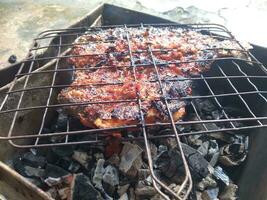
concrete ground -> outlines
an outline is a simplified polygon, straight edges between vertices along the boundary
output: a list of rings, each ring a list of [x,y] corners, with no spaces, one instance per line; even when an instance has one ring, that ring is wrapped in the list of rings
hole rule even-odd
[[[224,25],[233,32],[234,35],[240,40],[244,40],[249,42],[267,47],[267,27],[265,24],[267,20],[267,0],[226,0],[222,1],[206,0],[133,0],[129,1],[119,0],[89,0],[22,0],[0,0],[0,24],[1,28],[0,35],[0,67],[4,67],[8,64],[7,60],[11,54],[15,54],[20,60],[25,56],[33,38],[40,32],[52,28],[64,28],[76,21],[80,17],[87,13],[98,4],[102,2],[107,2],[112,3],[132,9],[134,9],[163,17],[175,20],[181,23],[218,23]]]

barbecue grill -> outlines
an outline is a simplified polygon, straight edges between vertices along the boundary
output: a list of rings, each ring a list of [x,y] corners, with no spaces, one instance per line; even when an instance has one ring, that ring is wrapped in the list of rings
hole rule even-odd
[[[102,144],[108,142],[106,138],[116,132],[122,133],[121,140],[126,141],[141,140],[145,142],[145,147],[148,158],[149,167],[153,180],[153,185],[162,196],[168,199],[167,194],[178,199],[186,199],[192,188],[192,180],[190,172],[181,143],[181,138],[192,135],[205,134],[219,134],[227,132],[235,133],[239,132],[249,133],[256,129],[267,127],[266,121],[267,116],[263,109],[266,105],[267,99],[265,83],[267,76],[266,67],[245,48],[235,38],[225,27],[215,24],[190,24],[182,25],[173,23],[165,24],[147,24],[145,19],[142,24],[105,25],[105,17],[97,17],[93,26],[86,20],[73,27],[65,29],[50,30],[43,32],[35,38],[32,46],[29,51],[26,59],[21,62],[14,79],[6,86],[1,89],[0,124],[1,129],[4,134],[0,139],[7,141],[13,146],[19,148],[29,148],[48,147],[83,144]],[[173,27],[197,31],[215,38],[232,40],[242,49],[222,49],[226,51],[240,51],[245,55],[244,59],[233,57],[229,57],[199,60],[189,60],[182,62],[175,62],[175,64],[198,62],[212,63],[211,69],[197,77],[189,77],[185,79],[162,80],[158,72],[158,67],[167,63],[157,64],[153,57],[156,50],[147,48],[153,62],[151,66],[155,69],[157,76],[157,81],[161,89],[165,81],[178,81],[191,80],[197,84],[196,93],[190,96],[181,97],[191,103],[187,107],[197,118],[190,118],[175,122],[172,117],[168,104],[170,100],[163,95],[159,100],[165,104],[169,114],[169,122],[145,123],[142,108],[142,103],[141,99],[100,102],[58,103],[56,97],[61,89],[69,86],[73,78],[73,71],[78,70],[87,70],[83,68],[72,68],[65,60],[74,56],[69,53],[75,39],[87,32],[120,27],[128,34],[128,28],[133,27],[145,28],[150,26],[157,27]],[[74,105],[81,106],[89,104],[100,104],[124,102],[138,102],[140,120],[138,124],[111,128],[95,128],[73,127],[73,119],[69,116],[64,130],[56,132],[47,132],[46,127],[53,122],[53,117],[58,109]],[[183,183],[177,195],[155,176],[151,154],[150,140],[175,138],[181,154],[186,175]],[[210,100],[220,110],[222,117],[215,119],[206,119],[199,110],[199,101]],[[130,56],[134,79],[136,80],[135,71],[140,65],[134,63],[130,43],[127,54]],[[203,129],[188,132],[179,127],[200,125]],[[227,109],[228,105],[233,105],[243,112],[234,115]],[[154,128],[170,130],[153,135],[149,130]],[[128,137],[127,132],[130,128],[137,130],[138,134],[133,137]],[[215,123],[219,126],[209,126]],[[158,187],[165,188],[165,192]],[[129,34],[126,39],[129,43]],[[215,48],[210,50],[219,50]],[[55,140],[52,138],[61,138]]]

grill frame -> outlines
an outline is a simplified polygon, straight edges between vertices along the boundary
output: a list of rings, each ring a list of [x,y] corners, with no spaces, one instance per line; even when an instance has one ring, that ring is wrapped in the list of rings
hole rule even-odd
[[[75,131],[69,132],[70,126],[68,122],[66,132],[42,134],[41,130],[37,135],[12,135],[12,131],[15,125],[16,115],[13,119],[11,127],[7,137],[1,137],[0,139],[9,141],[14,146],[20,148],[45,147],[50,146],[57,146],[78,144],[106,142],[105,140],[97,138],[106,137],[106,133],[95,136],[95,140],[88,141],[70,142],[68,140],[69,135],[84,134],[95,132],[113,131],[130,128],[139,128],[143,133],[143,137],[133,138],[140,140],[144,140],[148,156],[150,171],[153,178],[153,185],[161,195],[168,199],[168,197],[158,187],[157,183],[167,190],[167,193],[172,195],[178,199],[185,199],[189,194],[192,187],[192,181],[189,169],[181,147],[180,138],[182,136],[197,134],[205,134],[217,132],[236,131],[244,129],[261,128],[267,127],[267,124],[262,123],[260,120],[267,120],[266,116],[262,117],[258,117],[251,111],[254,116],[249,118],[231,119],[228,118],[224,120],[202,120],[193,103],[192,105],[199,120],[199,121],[174,122],[170,113],[168,106],[168,99],[164,98],[164,99],[171,121],[170,123],[146,124],[142,117],[141,102],[139,104],[141,119],[141,123],[137,125],[126,126],[117,128]],[[55,86],[56,76],[62,70],[58,69],[59,59],[66,57],[61,55],[61,45],[58,46],[58,56],[46,58],[37,58],[40,59],[56,59],[55,70],[46,71],[33,71],[32,64],[28,73],[21,73],[24,62],[32,62],[39,61],[35,58],[38,48],[36,48],[34,43],[28,54],[30,58],[25,60],[22,65],[3,101],[0,108],[0,115],[13,112],[17,113],[21,111],[44,108],[46,114],[50,107],[54,108],[59,106],[50,106],[50,102],[53,88],[64,86]],[[221,77],[207,77],[203,76],[195,78],[188,78],[194,80],[200,80],[204,81],[211,94],[207,96],[203,96],[185,97],[188,99],[211,98],[218,102],[218,97],[229,96],[238,96],[247,108],[250,109],[246,102],[241,95],[258,94],[266,103],[267,101],[265,95],[267,91],[258,90],[257,86],[250,79],[265,79],[267,76],[250,76],[246,74],[236,62],[239,61],[244,61],[256,65],[267,75],[267,73],[262,63],[261,63],[250,53],[246,51],[252,61],[233,58],[222,58],[212,59],[212,61],[231,60],[238,69],[242,75],[238,76],[229,76],[224,72],[219,64],[216,64],[223,76]],[[154,174],[152,161],[149,144],[149,139],[158,138],[165,138],[168,137],[175,137],[182,156],[186,173],[185,179],[177,195],[160,181]],[[28,82],[27,81],[28,76],[40,73],[53,73],[52,84],[46,88],[49,92],[46,106],[30,107],[26,109],[19,109],[19,105],[15,110],[2,111],[5,104],[8,99],[9,94],[21,92],[23,93],[19,101],[21,103]],[[181,133],[177,130],[176,125],[195,124],[203,124],[204,128],[206,123],[211,123],[222,122],[226,121],[231,123],[241,121],[258,121],[259,124],[255,126],[243,127],[234,127],[229,129],[209,130],[191,133]],[[226,79],[235,91],[234,93],[216,95],[211,88],[207,80],[211,79]],[[171,125],[174,133],[170,134],[152,137],[148,136],[146,132],[146,128],[154,125],[159,126],[164,126]],[[233,79],[246,79],[252,87],[254,87],[255,91],[245,92],[238,92],[231,80]],[[60,136],[60,135],[66,138],[64,143],[38,144],[40,138],[56,136]],[[22,90],[12,91],[13,87],[21,76],[26,77],[26,82]],[[35,139],[34,145],[26,145],[16,144],[14,141],[21,139]],[[176,26],[182,27],[193,26],[195,24],[187,25],[166,24],[157,26]],[[237,41],[226,28],[225,30],[233,40]],[[28,90],[46,89],[41,86],[38,88],[32,88]],[[41,34],[37,40],[45,35],[50,33],[45,32]],[[157,71],[157,65],[153,59],[153,65]],[[132,25],[130,26],[124,25],[125,28],[130,27],[134,27],[137,25]],[[185,196],[180,196],[183,191],[186,191]],[[116,26],[106,26],[103,28],[118,27]],[[161,81],[158,72],[157,77],[159,82]],[[149,50],[152,57],[153,57],[153,51]],[[44,126],[45,120],[42,120],[42,126]],[[121,140],[132,140],[129,138],[125,138]],[[132,62],[133,70],[136,68]],[[59,35],[60,43],[62,35]],[[244,49],[238,41],[239,46]],[[145,24],[140,26],[150,26]],[[64,31],[68,29],[63,29],[59,31]],[[131,52],[130,45],[129,47],[129,52]],[[68,105],[59,105],[63,107]],[[198,24],[194,26],[202,26]],[[98,104],[102,102],[94,102]],[[35,50],[35,53],[30,53]],[[87,104],[88,102],[82,103]]]
[[[222,74],[221,76],[209,76],[205,77],[202,73],[200,77],[183,78],[183,80],[203,80],[209,90],[210,95],[200,95],[180,98],[183,100],[189,100],[210,98],[215,100],[218,106],[222,108],[218,99],[219,97],[232,96],[238,96],[243,102],[246,107],[250,110],[249,106],[243,99],[241,95],[257,94],[267,102],[267,99],[264,95],[267,91],[260,91],[251,79],[265,79],[265,76],[248,76],[237,63],[239,61],[248,62],[255,65],[267,74],[265,66],[261,63],[248,51],[244,48],[226,28],[220,25],[212,24],[189,24],[185,25],[175,24],[139,24],[135,25],[118,25],[94,27],[89,28],[87,27],[64,29],[58,29],[45,31],[39,34],[37,38],[34,39],[33,46],[29,49],[28,58],[22,62],[20,69],[12,83],[0,107],[0,115],[10,113],[38,109],[45,109],[47,113],[47,109],[73,105],[85,105],[91,103],[113,103],[109,101],[103,102],[86,102],[55,105],[56,104],[50,105],[50,99],[53,89],[68,87],[70,85],[66,84],[56,85],[55,82],[57,74],[63,72],[72,71],[75,69],[66,69],[58,68],[59,60],[71,57],[71,55],[67,55],[61,51],[62,46],[70,46],[74,44],[62,44],[62,37],[65,35],[75,35],[77,37],[84,34],[83,31],[88,31],[100,29],[105,29],[121,27],[125,27],[126,30],[129,27],[152,26],[157,27],[174,27],[190,29],[200,29],[206,31],[217,31],[220,33],[226,33],[230,39],[237,42],[244,51],[252,60],[244,60],[237,58],[231,57],[211,59],[185,61],[189,63],[191,62],[216,61],[231,60],[242,75],[236,76],[231,76],[227,75],[219,64],[216,64]],[[57,133],[48,133],[42,134],[41,129],[36,136],[36,134],[14,135],[12,133],[12,125],[7,136],[0,139],[8,140],[16,147],[22,148],[43,147],[47,146],[80,144],[87,143],[100,143],[104,140],[97,140],[107,134],[100,135],[102,134],[97,135],[97,132],[110,131],[116,131],[128,128],[135,128],[157,126],[199,124],[203,124],[204,128],[206,123],[230,122],[229,123],[244,121],[258,121],[259,124],[255,126],[243,127],[235,127],[215,130],[208,130],[196,132],[190,133],[179,133],[180,136],[183,136],[195,134],[205,134],[217,132],[232,131],[236,131],[245,129],[260,128],[267,127],[267,125],[263,124],[260,120],[266,120],[267,117],[258,117],[251,111],[252,117],[233,119],[225,118],[227,119],[211,120],[203,120],[194,105],[191,103],[199,120],[200,121],[183,121],[167,123],[146,124],[141,122],[139,125],[130,125],[122,127],[103,129],[95,129],[76,131],[69,131]],[[48,88],[50,91],[48,96],[46,105],[23,108],[18,108],[7,110],[2,110],[10,94],[22,92],[22,100],[24,92]],[[27,79],[32,75],[41,74],[46,73],[52,74],[53,78],[50,85],[27,88],[27,81],[22,89],[13,90],[13,87],[21,76]],[[80,134],[93,133],[96,132],[96,139],[89,141],[71,142],[58,143],[44,144],[38,144],[39,138],[64,135],[66,136]],[[58,56],[34,58],[38,55],[38,50],[51,47],[50,43],[49,45],[38,47],[36,45],[36,41],[49,38],[54,38],[55,36],[59,36],[59,45],[51,45],[58,48],[57,55]],[[231,86],[234,90],[234,92],[225,94],[215,94],[208,81],[215,79],[225,79]],[[48,60],[55,59],[55,69],[49,70],[35,71],[31,68],[35,63],[43,59]],[[246,79],[255,90],[246,92],[239,92],[232,83],[232,79]],[[31,139],[33,138],[37,140],[33,145],[18,145],[12,141],[26,138]],[[27,73],[22,72],[24,63],[31,62],[31,66]],[[149,138],[175,137],[175,134],[167,134],[169,135],[153,136]],[[118,101],[121,102],[138,101],[138,99],[134,99],[132,100]],[[157,68],[160,65],[153,62],[153,67]],[[153,50],[149,49],[149,53],[153,56]],[[87,70],[84,68],[77,68],[74,70]],[[157,73],[157,81],[162,81]],[[179,81],[179,78],[178,78],[168,81]],[[168,100],[176,100],[174,99],[165,99],[165,105]],[[44,120],[41,126],[43,127],[45,122]],[[131,61],[133,65],[133,60],[131,56]],[[168,62],[171,63],[179,63],[177,62]],[[227,114],[222,110],[224,115]],[[74,31],[76,33],[68,33]],[[132,140],[130,138],[124,140]],[[137,66],[143,66],[143,64]],[[138,139],[143,139],[139,137]]]

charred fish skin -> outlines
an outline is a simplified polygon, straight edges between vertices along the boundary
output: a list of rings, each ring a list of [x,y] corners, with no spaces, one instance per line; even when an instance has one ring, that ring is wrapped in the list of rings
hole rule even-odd
[[[84,106],[71,106],[66,109],[73,115],[80,119],[83,125],[91,127],[108,128],[133,124],[137,124],[140,119],[140,110],[137,100],[140,99],[146,123],[165,122],[170,120],[169,111],[171,112],[174,121],[180,120],[185,114],[185,106],[189,103],[182,98],[192,95],[192,81],[188,80],[193,76],[197,76],[209,70],[214,59],[222,57],[230,57],[243,58],[247,56],[235,41],[226,39],[222,40],[212,36],[203,34],[198,31],[173,27],[146,27],[144,28],[129,28],[126,30],[123,28],[105,29],[93,32],[89,32],[77,38],[71,51],[71,56],[66,60],[76,68],[85,68],[89,70],[74,70],[74,81],[66,88],[61,91],[58,96],[59,103],[74,103],[87,102],[91,103]]]

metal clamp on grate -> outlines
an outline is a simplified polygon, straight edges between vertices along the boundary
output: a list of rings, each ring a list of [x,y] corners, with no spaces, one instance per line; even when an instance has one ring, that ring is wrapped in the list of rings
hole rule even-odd
[[[142,25],[108,26],[89,28],[78,28],[46,31],[34,40],[34,44],[14,80],[9,86],[5,88],[0,109],[0,126],[7,136],[0,139],[7,140],[15,147],[24,148],[56,146],[82,144],[95,144],[108,142],[107,137],[120,132],[122,141],[144,140],[148,158],[148,162],[154,186],[161,195],[167,199],[167,194],[180,199],[187,199],[192,187],[192,179],[181,141],[186,136],[202,134],[220,134],[266,127],[266,117],[261,112],[261,107],[267,104],[267,88],[262,86],[261,82],[266,81],[267,73],[265,67],[249,52],[250,46],[242,46],[224,26],[208,24],[190,24],[186,25],[166,24],[151,25],[141,24]],[[183,161],[185,178],[177,194],[157,178],[153,169],[153,160],[151,156],[150,140],[174,138]],[[54,52],[55,56],[38,56],[40,51],[47,49]],[[36,66],[44,64],[42,68],[35,70]],[[54,38],[49,44],[45,41]],[[24,63],[30,66],[27,70]]]

